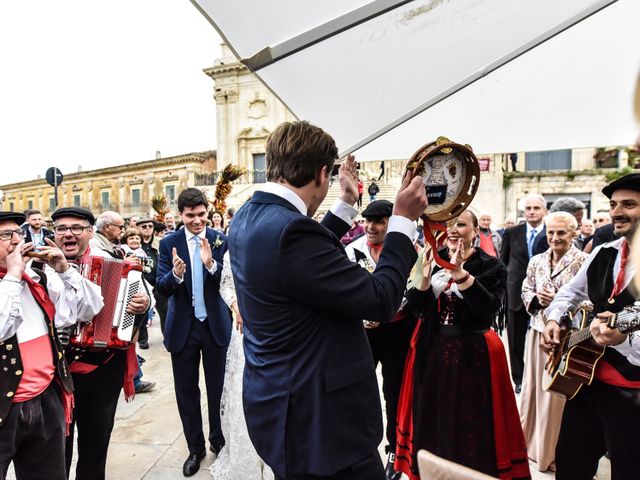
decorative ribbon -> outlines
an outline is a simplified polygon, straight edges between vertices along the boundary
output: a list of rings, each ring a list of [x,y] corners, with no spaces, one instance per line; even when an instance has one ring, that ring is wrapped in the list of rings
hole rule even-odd
[[[447,229],[445,224],[429,221],[425,214],[422,216],[423,222],[423,231],[425,240],[431,247],[436,264],[445,269],[450,270],[455,270],[456,268],[453,264],[441,258],[438,253],[438,248],[443,245],[444,241],[447,237],[446,231]],[[436,240],[433,231],[442,232]]]

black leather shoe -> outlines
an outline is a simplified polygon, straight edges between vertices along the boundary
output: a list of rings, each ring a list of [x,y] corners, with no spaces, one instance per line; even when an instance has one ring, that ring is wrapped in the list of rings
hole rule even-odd
[[[520,394],[522,389],[522,385],[520,384],[516,384],[515,387],[515,392],[518,396]]]
[[[141,349],[149,349],[149,345],[148,342],[144,341],[146,342],[139,342],[138,344]]]
[[[202,459],[206,456],[206,451],[204,451],[199,454],[190,454],[183,466],[183,474],[186,478],[192,476],[197,473],[200,467],[200,463]]]
[[[211,444],[209,448],[211,452],[216,454],[217,455],[219,454],[224,445],[225,444],[219,445],[215,445]]]
[[[395,459],[395,454],[390,452],[388,456],[387,464],[385,470],[386,480],[400,480],[401,476],[401,472],[397,472],[394,467]]]

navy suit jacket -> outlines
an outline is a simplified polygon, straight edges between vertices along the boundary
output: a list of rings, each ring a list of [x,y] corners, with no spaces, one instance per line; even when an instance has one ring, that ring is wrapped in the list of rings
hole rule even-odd
[[[507,269],[507,305],[510,310],[518,310],[524,307],[521,296],[522,294],[522,285],[525,278],[529,260],[527,247],[526,230],[526,223],[525,223],[506,229],[502,241],[500,257]],[[534,256],[545,251],[549,248],[546,237],[546,225],[542,229],[537,235],[534,240],[532,251]]]
[[[361,318],[376,321],[390,321],[400,306],[409,272],[417,257],[411,241],[405,234],[394,232],[387,235],[377,268],[372,274],[349,260],[339,240],[351,226],[329,212],[321,224],[303,215],[287,201],[271,193],[257,192],[234,216],[229,242],[238,303],[244,322],[244,346],[246,361],[244,374],[243,403],[249,434],[258,454],[279,476],[310,475],[328,476],[358,462],[375,451],[382,438],[382,418],[377,381],[371,352]]]
[[[189,335],[191,325],[195,317],[192,302],[192,283],[191,262],[184,228],[161,240],[158,265],[156,287],[161,295],[168,297],[168,307],[165,324],[164,335],[164,344],[167,350],[172,353],[179,353],[183,348]],[[231,318],[229,309],[220,296],[219,291],[223,260],[223,256],[228,247],[227,237],[223,234],[207,227],[206,237],[212,247],[213,260],[217,263],[216,273],[212,276],[203,265],[204,294],[207,313],[207,319],[213,339],[220,346],[228,346],[231,333]],[[181,284],[177,282],[173,274],[172,250],[175,246],[178,255],[186,264],[184,280]],[[213,249],[213,245],[217,237],[223,242],[221,246]]]

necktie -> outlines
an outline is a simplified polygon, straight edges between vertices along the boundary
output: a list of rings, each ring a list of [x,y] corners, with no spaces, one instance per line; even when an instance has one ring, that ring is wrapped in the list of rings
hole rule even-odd
[[[533,246],[535,238],[537,234],[537,233],[536,229],[532,229],[528,240],[528,255],[530,259],[533,255]]]
[[[624,239],[621,248],[621,254],[620,269],[618,273],[617,277],[608,302],[611,304],[615,302],[614,298],[618,296],[624,289],[626,272],[626,268],[628,257],[628,243]]]
[[[200,237],[196,236],[193,239],[195,243],[194,255],[192,261],[192,288],[194,312],[197,319],[202,322],[207,318],[207,313],[204,298],[203,271],[203,265],[200,254]]]

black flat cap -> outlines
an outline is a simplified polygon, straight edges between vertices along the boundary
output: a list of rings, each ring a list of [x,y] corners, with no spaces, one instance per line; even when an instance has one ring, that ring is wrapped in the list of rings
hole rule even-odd
[[[377,200],[370,203],[361,214],[362,217],[367,218],[383,218],[392,216],[393,207],[393,203],[389,201],[385,200]]]
[[[56,210],[51,216],[52,219],[55,220],[61,217],[74,217],[84,219],[88,221],[93,226],[95,222],[95,218],[91,211],[82,208],[74,207],[64,207]]]
[[[614,191],[622,189],[632,190],[636,191],[640,191],[640,174],[636,173],[632,173],[624,176],[618,179],[606,186],[602,189],[602,193],[609,198],[611,198]]]
[[[19,225],[22,225],[26,219],[25,215],[17,212],[5,211],[0,211],[0,222],[9,221],[13,221]]]

